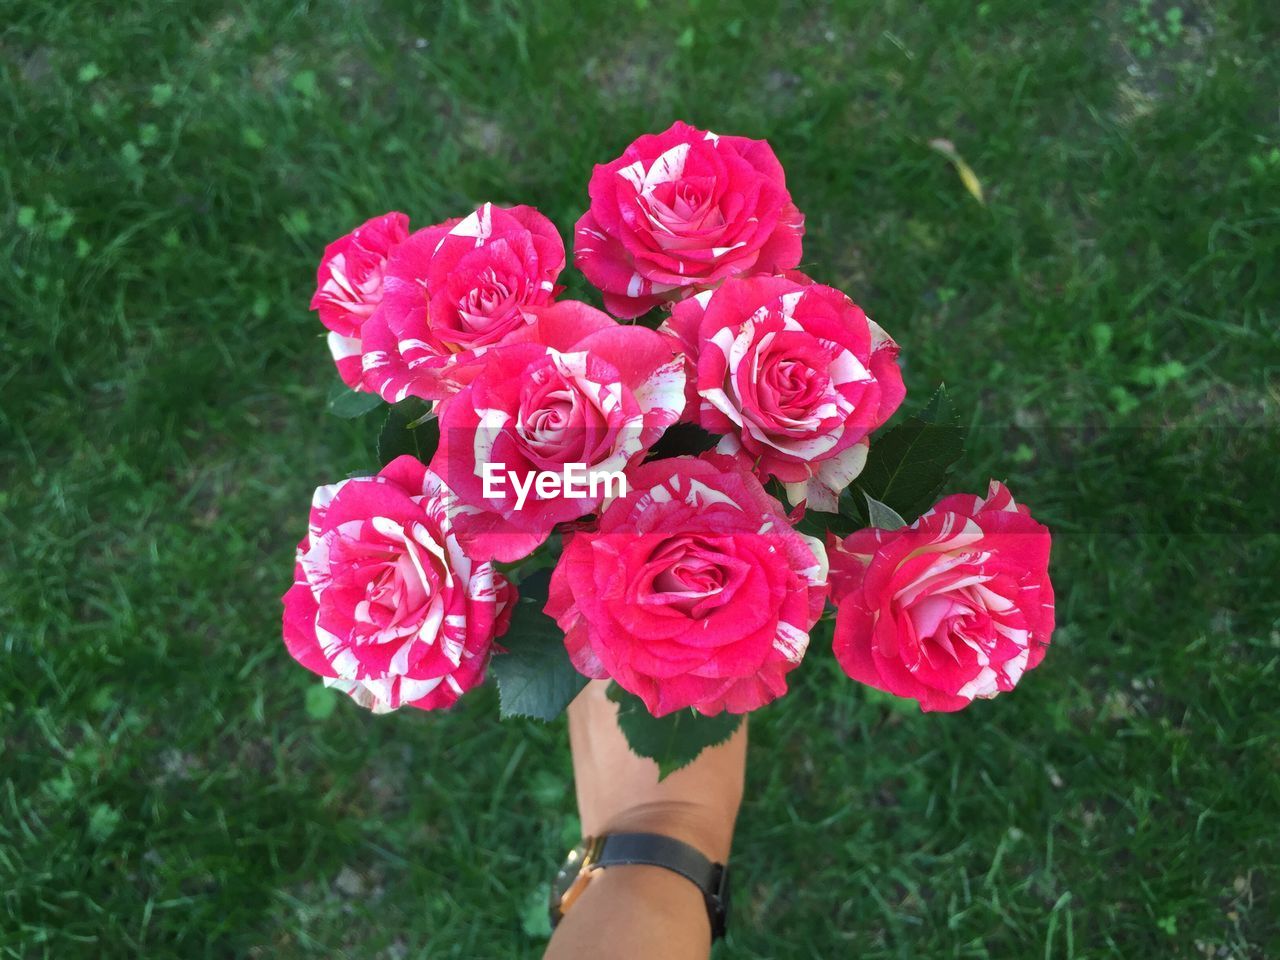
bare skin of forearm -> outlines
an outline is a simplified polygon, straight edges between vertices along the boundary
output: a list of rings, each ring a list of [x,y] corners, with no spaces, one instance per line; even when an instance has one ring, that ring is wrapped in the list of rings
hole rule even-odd
[[[543,960],[652,960],[658,956],[668,960],[707,960],[711,945],[710,926],[701,893],[685,878],[659,867],[632,865],[608,868],[595,877],[557,927]]]
[[[569,707],[569,727],[579,811],[584,837],[627,832],[653,832],[683,840],[717,863],[728,861],[736,817],[742,796],[747,742],[745,721],[727,743],[703,752],[694,762],[659,782],[656,763],[632,754],[617,723],[617,706],[605,697],[606,683],[595,680]],[[652,960],[706,960],[711,950],[710,924],[701,892],[689,880],[661,867],[630,865],[600,869],[556,929],[543,960]]]

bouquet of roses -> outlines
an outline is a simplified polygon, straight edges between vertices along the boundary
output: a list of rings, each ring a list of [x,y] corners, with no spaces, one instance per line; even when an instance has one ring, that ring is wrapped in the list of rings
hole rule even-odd
[[[678,122],[662,134],[642,136],[591,176],[589,208],[574,230],[574,264],[602,294],[605,311],[559,296],[566,251],[554,225],[533,207],[486,204],[465,216],[415,230],[401,212],[378,216],[326,247],[313,300],[344,386],[329,401],[333,412],[352,417],[390,403],[378,440],[380,471],[317,488],[284,607],[284,643],[298,662],[372,711],[446,708],[492,673],[503,714],[554,719],[590,678],[608,678],[628,742],[667,773],[731,734],[743,715],[783,696],[818,624],[834,606],[834,657],[852,679],[933,710],[951,711],[1011,689],[1043,656],[1055,623],[1048,531],[995,480],[983,495],[939,495],[963,446],[963,428],[941,388],[921,411],[878,433],[905,400],[897,343],[846,294],[798,272],[804,220],[787,190],[782,167],[767,142],[705,132]]]

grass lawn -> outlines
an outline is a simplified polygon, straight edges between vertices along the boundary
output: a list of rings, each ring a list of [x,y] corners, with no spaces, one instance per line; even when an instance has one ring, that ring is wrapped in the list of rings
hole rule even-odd
[[[0,2],[0,583],[0,958],[503,958],[541,955],[543,886],[576,830],[564,724],[497,723],[493,689],[471,694],[452,714],[373,717],[317,687],[281,647],[278,612],[313,486],[372,468],[375,416],[348,423],[323,412],[333,370],[308,302],[322,245],[370,215],[400,208],[420,227],[487,201],[535,203],[570,237],[592,166],[675,119],[771,140],[808,222],[803,269],[846,290],[901,342],[912,410],[943,380],[975,426],[955,487],[979,493],[995,475],[1054,527],[1059,629],[1045,663],[1012,694],[955,715],[921,715],[845,681],[824,643],[815,643],[787,698],[753,718],[751,769],[737,847],[736,917],[725,958],[1267,958],[1280,956],[1280,526],[1275,491],[1280,397],[1280,7],[1270,0],[828,2],[609,2],[121,3]],[[982,181],[985,206],[968,194],[931,139],[948,138]],[[574,273],[567,296],[596,297]]]

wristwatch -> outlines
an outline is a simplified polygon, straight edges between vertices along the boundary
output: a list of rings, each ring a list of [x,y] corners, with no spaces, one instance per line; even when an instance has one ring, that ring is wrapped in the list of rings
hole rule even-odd
[[[569,853],[552,885],[550,900],[551,925],[556,926],[600,870],[617,865],[637,864],[657,866],[673,871],[694,883],[703,894],[710,922],[713,940],[724,936],[729,908],[728,868],[725,864],[713,863],[695,848],[671,837],[646,833],[622,833],[586,839]]]

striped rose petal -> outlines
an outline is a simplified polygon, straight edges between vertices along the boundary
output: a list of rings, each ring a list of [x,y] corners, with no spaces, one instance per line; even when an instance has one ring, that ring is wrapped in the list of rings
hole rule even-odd
[[[529,206],[502,207],[486,203],[469,215],[416,231],[400,246],[387,265],[383,302],[366,326],[362,363],[365,385],[391,403],[412,396],[430,400],[441,400],[460,388],[462,371],[485,351],[511,337],[531,320],[531,308],[552,303],[560,289],[555,282],[565,265],[565,248],[552,222]]]
[[[794,532],[776,501],[732,458],[711,454],[652,461],[633,469],[628,494],[611,502],[595,528],[571,534],[553,574],[546,611],[560,624],[571,659],[580,672],[596,678],[609,677],[642,699],[655,717],[689,707],[706,714],[750,712],[787,692],[786,674],[803,660],[812,626],[821,614],[827,591],[827,559],[823,544]]]
[[[677,121],[664,133],[639,137],[617,159],[595,168],[589,187],[591,205],[575,227],[574,263],[603,294],[606,308],[619,317],[633,318],[661,303],[676,301],[731,276],[779,272],[793,268],[800,261],[803,217],[791,201],[782,168],[767,142],[710,133]]]
[[[728,280],[715,291],[705,292],[676,305],[662,329],[678,341],[689,360],[685,417],[724,437],[716,450],[753,464],[760,477],[780,479],[793,503],[805,501],[810,508],[835,512],[839,493],[859,474],[866,461],[869,434],[889,418],[906,395],[897,362],[898,346],[844,294],[793,272],[785,277],[758,277]]]
[[[1016,504],[1005,485],[992,480],[986,497],[955,495],[944,498],[911,526],[891,531],[870,528],[830,542],[832,596],[838,607],[833,651],[844,670],[851,678],[896,695],[916,699],[924,711],[955,711],[978,698],[989,698],[1014,687],[1024,673],[1042,661],[1054,627],[1054,594],[1048,571],[1051,536],[1046,528],[1031,518],[1028,508]]]
[[[362,375],[362,327],[383,300],[385,270],[389,258],[408,235],[408,217],[401,213],[392,212],[369,220],[355,230],[327,246],[317,271],[317,287],[309,306],[318,313],[322,324],[329,330],[328,344],[341,379],[353,390],[364,390]]]
[[[294,586],[284,595],[284,640],[291,655],[301,664],[372,711],[382,713],[407,705],[423,709],[445,708],[483,679],[494,639],[505,631],[515,590],[489,563],[475,563],[462,549],[453,530],[453,498],[441,481],[413,457],[401,456],[375,476],[355,478],[316,490],[307,535],[299,545]]]
[[[544,498],[532,487],[522,503],[510,475],[523,484],[539,473],[562,474],[569,463],[588,473],[621,473],[638,462],[681,413],[684,395],[684,360],[670,339],[644,327],[620,325],[607,315],[584,304],[568,301],[532,310],[533,321],[505,343],[489,351],[474,365],[475,377],[440,409],[441,442],[431,465],[460,499],[455,527],[472,557],[510,562],[525,557],[544,541],[555,525],[595,511],[603,502],[606,490],[599,484],[595,496],[566,497],[561,489]],[[496,496],[485,497],[484,465],[500,463],[503,483]]]

